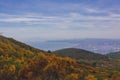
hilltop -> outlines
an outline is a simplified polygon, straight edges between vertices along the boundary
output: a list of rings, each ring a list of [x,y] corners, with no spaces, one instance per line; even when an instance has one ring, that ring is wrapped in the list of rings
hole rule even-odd
[[[106,56],[117,59],[120,59],[120,52],[114,52],[106,54]]]
[[[96,53],[81,49],[75,48],[64,48],[66,49],[62,49],[54,51],[53,53],[60,56],[64,57],[68,57],[78,60],[79,63],[82,64],[83,64],[95,67],[108,68],[112,69],[120,69],[120,68],[119,68],[120,64],[119,65],[120,61],[117,59],[113,59],[112,57],[110,58],[109,56]]]
[[[86,50],[75,48],[67,48],[65,49],[57,50],[52,53],[56,53],[58,55],[65,57],[65,56],[70,57],[76,59],[82,59],[95,60],[106,59],[107,57],[103,55],[91,52]]]

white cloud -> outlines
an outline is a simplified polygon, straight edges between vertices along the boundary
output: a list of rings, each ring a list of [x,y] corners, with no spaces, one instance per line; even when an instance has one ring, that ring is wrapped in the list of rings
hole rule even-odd
[[[0,31],[4,32],[5,35],[14,37],[19,40],[26,40],[30,38],[36,38],[38,37],[44,40],[53,39],[60,39],[65,38],[63,39],[72,38],[107,38],[120,38],[118,34],[120,34],[119,30],[120,28],[120,19],[119,14],[112,14],[105,16],[100,15],[102,16],[83,15],[78,13],[72,12],[66,15],[60,16],[54,16],[36,15],[31,14],[29,15],[7,15],[6,17],[5,14],[0,14],[0,22],[6,22],[6,24],[12,23],[13,24],[21,22],[20,24],[23,24],[23,28],[22,26],[18,28],[16,24],[16,27],[4,27],[0,26]],[[1,15],[5,15],[3,16]],[[25,23],[22,23],[23,22]],[[19,23],[18,25],[19,26]],[[26,26],[27,25],[29,26]]]
[[[87,15],[89,16],[78,14],[80,13],[75,13],[73,12],[65,16],[51,16],[35,15],[29,15],[29,14],[25,16],[26,15],[10,15],[6,14],[6,15],[10,17],[3,17],[1,16],[3,15],[5,16],[5,14],[4,14],[0,15],[1,18],[0,18],[0,22],[6,22],[10,23],[8,22],[15,24],[13,23],[20,22],[25,22],[23,23],[29,26],[30,25],[39,25],[43,24],[45,25],[49,25],[49,27],[53,27],[56,28],[54,27],[61,29],[68,29],[72,27],[74,28],[75,27],[81,27],[85,28],[83,27],[93,28],[102,27],[100,28],[104,27],[103,28],[106,26],[107,27],[118,27],[120,24],[120,23],[118,23],[120,20],[119,14],[113,14],[105,16],[93,16]]]
[[[97,9],[85,7],[87,8],[84,9],[90,13],[104,13],[105,11]]]

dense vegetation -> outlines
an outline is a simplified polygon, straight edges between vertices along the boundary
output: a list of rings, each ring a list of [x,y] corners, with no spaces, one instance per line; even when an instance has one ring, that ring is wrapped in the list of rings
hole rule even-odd
[[[67,49],[63,49],[55,51],[53,53],[60,56],[65,57],[70,57],[76,59],[77,59],[80,64],[83,64],[95,67],[106,68],[120,70],[120,66],[119,68],[120,64],[120,59],[112,59],[114,58],[107,56],[109,55],[104,55],[95,53],[88,51],[80,49],[72,48],[65,48]]]
[[[120,59],[120,52],[112,52],[114,53],[109,53],[105,55],[108,56],[112,58]]]
[[[64,57],[68,56],[69,57],[76,59],[85,59],[92,60],[90,59],[94,60],[97,60],[109,58],[105,56],[100,54],[95,53],[81,49],[73,48],[67,48],[65,49],[57,50],[52,53],[54,53]]]
[[[115,70],[101,68],[89,66],[90,65],[81,64],[76,60],[66,57],[63,58],[55,55],[53,53],[52,55],[45,52],[41,50],[33,48],[23,43],[17,41],[11,38],[7,38],[2,36],[0,36],[0,80],[120,80],[120,72]]]

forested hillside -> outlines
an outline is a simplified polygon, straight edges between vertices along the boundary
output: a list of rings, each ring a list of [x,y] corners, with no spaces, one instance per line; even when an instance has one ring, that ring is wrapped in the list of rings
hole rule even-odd
[[[72,48],[67,48],[65,49],[57,50],[52,53],[55,53],[61,56],[65,57],[66,56],[76,59],[85,59],[92,60],[90,59],[95,60],[105,59],[108,57],[100,54],[99,54],[88,51],[82,49]]]
[[[111,57],[107,55],[103,55],[101,54],[95,53],[81,49],[73,48],[65,48],[67,49],[63,49],[55,51],[53,53],[60,56],[64,57],[68,57],[78,60],[79,63],[82,64],[89,65],[90,66],[104,68],[115,69],[120,70],[120,66],[119,68],[120,64],[120,59],[113,58],[114,56],[112,58],[112,54]]]
[[[76,60],[71,58],[65,57],[64,58],[53,54],[49,54],[43,51],[29,46],[25,44],[15,40],[11,38],[7,38],[2,36],[0,36],[0,80],[120,80],[120,71],[111,69],[107,69],[96,67],[88,66],[90,65],[81,64]]]
[[[110,53],[106,54],[106,56],[117,59],[120,59],[120,52],[112,52],[114,53]]]

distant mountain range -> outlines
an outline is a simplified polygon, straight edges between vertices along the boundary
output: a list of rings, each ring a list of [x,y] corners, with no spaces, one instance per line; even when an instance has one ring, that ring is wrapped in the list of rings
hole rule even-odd
[[[35,41],[31,42],[26,42],[29,44],[37,48],[45,50],[52,50],[52,51],[65,48],[77,48],[86,50],[97,53],[105,54],[113,52],[117,52],[120,51],[120,40],[118,39],[74,39],[70,40],[57,40],[49,41],[41,42],[37,41],[33,42]]]

